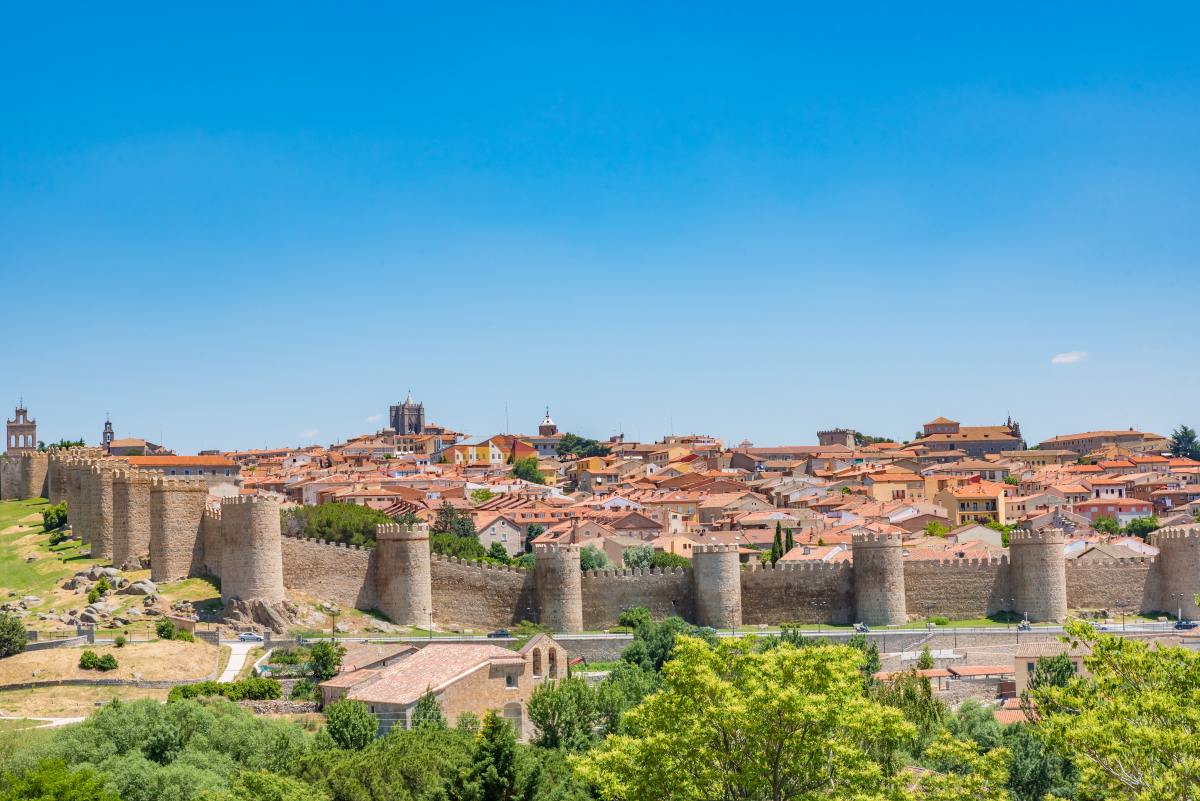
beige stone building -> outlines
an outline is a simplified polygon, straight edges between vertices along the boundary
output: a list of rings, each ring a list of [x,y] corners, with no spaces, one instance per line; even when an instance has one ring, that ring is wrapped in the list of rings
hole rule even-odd
[[[417,701],[427,692],[433,693],[451,726],[467,711],[480,717],[492,710],[511,723],[521,741],[533,735],[526,708],[533,691],[542,681],[566,678],[569,659],[564,648],[544,633],[533,638],[518,652],[491,643],[431,642],[423,646],[358,646],[349,648],[343,661],[344,671],[319,686],[324,705],[346,697],[363,702],[379,721],[378,733],[382,736],[395,727],[409,728]]]

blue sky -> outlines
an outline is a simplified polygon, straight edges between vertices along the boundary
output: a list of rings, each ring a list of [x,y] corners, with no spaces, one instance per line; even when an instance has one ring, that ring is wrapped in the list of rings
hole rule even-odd
[[[163,439],[181,452],[332,440],[366,430],[410,387],[436,421],[481,436],[504,429],[506,403],[514,431],[533,430],[546,403],[562,427],[594,436],[700,431],[761,444],[813,441],[816,428],[843,425],[902,438],[939,413],[975,424],[1016,416],[1029,440],[1080,429],[1135,426],[1162,431],[1196,418],[1196,255],[1200,241],[1200,88],[1194,11],[1096,5],[1000,5],[963,16],[961,3],[900,11],[891,4],[861,5],[843,16],[794,4],[539,6],[462,5],[443,15],[423,6],[283,4],[169,9],[157,5],[39,10],[9,3],[0,37],[0,264],[9,347],[0,393],[6,407],[23,394],[45,438],[97,435],[107,411],[121,434]]]

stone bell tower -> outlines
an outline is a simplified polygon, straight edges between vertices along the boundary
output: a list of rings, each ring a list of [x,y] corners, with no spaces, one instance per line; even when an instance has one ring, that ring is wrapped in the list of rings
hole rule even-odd
[[[37,444],[36,421],[28,417],[28,413],[22,401],[15,410],[14,418],[7,421],[6,438],[6,451],[8,455],[18,455],[34,453],[37,451]]]

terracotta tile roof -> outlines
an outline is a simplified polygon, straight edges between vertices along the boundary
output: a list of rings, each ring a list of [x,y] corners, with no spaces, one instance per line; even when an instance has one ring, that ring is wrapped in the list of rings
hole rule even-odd
[[[382,669],[341,674],[336,679],[351,678],[357,674],[370,674],[361,683],[339,686],[351,686],[346,697],[370,703],[407,704],[415,703],[427,690],[439,691],[475,670],[495,664],[524,665],[524,659],[520,654],[496,645],[480,643],[435,643],[425,646],[394,664]]]
[[[202,467],[225,468],[237,468],[238,464],[232,460],[219,456],[128,456],[121,458],[128,462],[131,466],[143,468],[168,467]]]

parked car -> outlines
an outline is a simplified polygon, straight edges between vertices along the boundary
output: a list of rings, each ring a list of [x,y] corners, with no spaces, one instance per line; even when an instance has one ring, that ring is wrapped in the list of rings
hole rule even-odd
[[[1174,625],[1175,630],[1189,630],[1194,629],[1199,625],[1196,621],[1186,620],[1178,620]]]
[[[253,632],[244,632],[239,634],[237,639],[240,641],[249,642],[263,642],[264,640],[263,636]]]
[[[860,622],[854,624],[854,628],[855,632],[860,633],[868,633],[870,630],[868,626]]]
[[[1018,631],[1031,631],[1031,625],[1028,620],[1022,620],[1017,627]]]
[[[486,636],[489,638],[507,638],[512,636],[510,631],[506,629],[498,629],[491,632]]]

